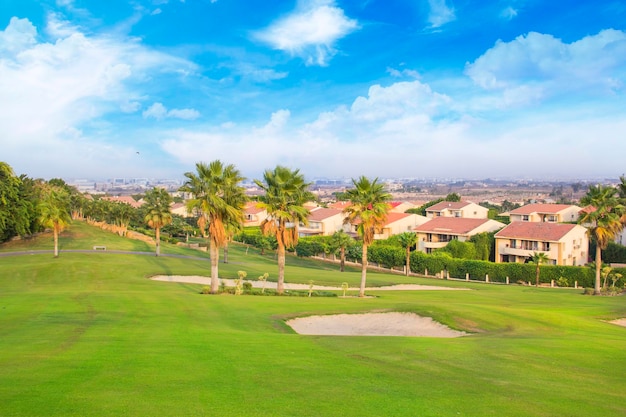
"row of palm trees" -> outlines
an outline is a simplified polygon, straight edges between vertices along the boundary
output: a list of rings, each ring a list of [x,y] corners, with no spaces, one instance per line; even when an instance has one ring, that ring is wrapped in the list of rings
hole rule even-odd
[[[187,180],[181,189],[193,196],[187,203],[187,210],[199,214],[199,229],[208,231],[210,242],[211,274],[211,292],[216,293],[219,287],[218,268],[218,249],[227,245],[230,237],[243,226],[243,208],[247,200],[243,187],[239,184],[244,179],[234,165],[226,165],[217,160],[207,164],[200,162],[196,164],[196,172],[184,173]],[[262,233],[275,236],[277,243],[278,273],[277,293],[284,293],[285,250],[298,244],[298,224],[307,224],[309,212],[303,205],[314,198],[302,173],[297,169],[293,170],[280,165],[264,172],[263,179],[254,181],[265,193],[259,197],[259,207],[267,210],[268,216],[261,225]],[[621,176],[621,183],[617,188],[604,185],[590,186],[588,192],[581,200],[581,204],[589,206],[581,215],[579,222],[587,227],[591,236],[596,242],[596,274],[594,293],[600,294],[601,253],[626,225],[626,177]],[[362,176],[353,181],[353,187],[345,192],[351,204],[344,209],[345,223],[356,224],[362,247],[362,269],[359,296],[365,296],[368,247],[372,244],[376,231],[386,222],[391,196],[377,178],[372,180]],[[407,273],[409,269],[410,247],[414,245],[416,237],[414,233],[405,233],[402,244],[407,250]],[[539,265],[543,260],[537,259],[535,263]]]
[[[197,162],[195,172],[185,172],[186,181],[179,190],[191,194],[191,198],[187,200],[187,211],[198,215],[198,227],[209,239],[211,266],[211,293],[217,293],[219,288],[218,261],[219,248],[226,246],[234,233],[242,228],[244,206],[247,200],[244,189],[241,185],[243,177],[233,164],[225,165],[219,159],[209,163]],[[275,236],[277,243],[278,273],[277,294],[284,293],[285,250],[298,244],[298,227],[300,223],[307,224],[309,212],[304,204],[314,198],[302,173],[297,169],[290,169],[280,165],[271,170],[265,170],[262,180],[253,181],[265,192],[259,198],[258,205],[269,213],[267,219],[262,222],[261,229],[264,234]],[[374,238],[375,231],[385,223],[391,197],[377,179],[371,180],[363,176],[353,181],[354,189],[348,190],[347,195],[352,204],[345,209],[345,222],[359,225],[357,231],[362,240],[363,256],[361,281],[359,295],[364,297],[367,271],[367,250]],[[147,213],[144,221],[156,230],[157,252],[159,256],[159,229],[172,221],[168,208],[170,200],[165,191],[156,189],[146,194]]]

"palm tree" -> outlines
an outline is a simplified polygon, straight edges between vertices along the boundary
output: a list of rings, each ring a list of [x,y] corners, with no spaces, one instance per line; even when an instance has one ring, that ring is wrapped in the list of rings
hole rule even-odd
[[[219,261],[219,248],[225,245],[228,238],[227,225],[241,223],[243,222],[243,207],[245,203],[245,193],[240,184],[244,179],[233,164],[225,165],[218,159],[207,164],[200,162],[196,163],[196,173],[188,172],[184,174],[187,180],[179,190],[191,193],[192,197],[187,203],[188,212],[199,211],[200,215],[197,223],[202,231],[208,229],[211,265],[211,293],[216,294],[219,289],[218,265]]]
[[[578,223],[588,228],[588,233],[596,242],[595,266],[596,272],[594,290],[594,295],[599,295],[601,292],[601,253],[608,245],[624,228],[624,219],[626,215],[624,208],[617,197],[617,189],[613,187],[600,185],[594,186],[592,185],[585,196],[581,200],[581,204],[588,206],[581,211]]]
[[[548,263],[550,260],[549,256],[546,253],[542,252],[533,252],[533,255],[531,256],[531,260],[536,266],[536,286],[539,287],[540,277],[540,265]]]
[[[166,190],[162,188],[154,188],[147,192],[145,198],[145,207],[146,213],[143,220],[148,224],[148,226],[155,229],[156,256],[160,256],[160,232],[161,228],[171,223],[173,219],[170,209],[172,198]]]
[[[58,238],[60,233],[71,221],[69,195],[66,190],[61,187],[47,184],[42,184],[41,200],[38,205],[39,215],[39,220],[42,225],[47,228],[51,228],[53,232],[54,246],[54,258],[59,257]]]
[[[305,202],[310,200],[314,197],[308,190],[310,183],[306,183],[303,176],[298,169],[293,170],[279,165],[272,170],[265,170],[263,177],[263,181],[255,180],[256,184],[264,191],[264,195],[260,196],[258,206],[266,210],[269,216],[261,223],[261,229],[265,235],[275,235],[277,242],[278,272],[277,294],[283,294],[284,288],[285,248],[296,246],[298,239],[297,225],[301,222],[306,225],[308,221],[309,210],[303,206]]]
[[[372,181],[362,175],[358,180],[351,179],[355,188],[347,190],[346,195],[352,204],[344,209],[344,213],[347,215],[344,222],[352,224],[357,224],[357,232],[362,240],[362,272],[359,296],[364,298],[367,269],[367,253],[368,247],[373,241],[376,230],[384,225],[390,207],[389,202],[391,195],[385,191],[383,184],[378,183],[378,177]]]
[[[625,199],[626,197],[626,175],[621,175],[620,178],[620,182],[618,185],[618,189],[619,197],[623,199]]]
[[[397,236],[400,243],[402,247],[406,249],[406,271],[405,275],[408,276],[410,275],[410,251],[411,247],[415,246],[418,240],[417,234],[413,232],[404,232]]]
[[[330,240],[332,251],[340,250],[340,272],[344,272],[345,268],[345,255],[346,249],[350,244],[353,240],[353,238],[345,232],[343,230],[339,230],[332,235]]]

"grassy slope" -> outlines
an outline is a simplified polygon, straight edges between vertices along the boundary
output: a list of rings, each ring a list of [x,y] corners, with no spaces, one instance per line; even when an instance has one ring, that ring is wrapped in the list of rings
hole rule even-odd
[[[146,277],[156,274],[210,274],[208,261],[146,256],[63,252],[57,260],[47,253],[0,259],[0,415],[117,416],[121,415],[320,416],[450,416],[621,416],[626,414],[622,393],[626,362],[626,329],[601,321],[626,315],[626,298],[582,297],[579,291],[445,282],[452,286],[471,287],[474,291],[385,292],[369,299],[208,296],[198,294],[200,285],[149,281]],[[481,331],[470,337],[455,339],[373,337],[316,337],[296,335],[283,324],[286,317],[317,313],[371,311],[375,310],[412,311],[429,316],[459,329]],[[152,251],[149,247],[77,223],[62,237],[62,249],[87,249],[102,243],[110,249]],[[287,281],[358,284],[358,270],[340,274],[335,267],[299,259],[288,258]],[[234,277],[240,268],[253,278],[267,271],[275,277],[274,260],[236,246],[230,250],[230,264],[220,264],[221,275]],[[410,282],[444,284],[439,281],[371,273],[368,283]],[[52,240],[45,236],[29,246],[47,250]],[[163,253],[204,254],[164,245]],[[14,243],[0,250],[17,250]]]

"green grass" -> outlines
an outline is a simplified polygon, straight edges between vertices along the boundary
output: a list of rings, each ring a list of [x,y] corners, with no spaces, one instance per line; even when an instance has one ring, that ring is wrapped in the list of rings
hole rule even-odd
[[[473,284],[374,273],[368,274],[368,285],[410,282],[464,287],[473,291],[377,292],[375,298],[212,296],[199,294],[202,285],[150,281],[147,277],[158,274],[210,275],[205,253],[164,244],[161,253],[196,256],[200,259],[102,253],[70,253],[62,250],[89,249],[95,244],[105,244],[108,250],[153,251],[153,247],[76,223],[61,238],[61,256],[55,260],[49,253],[0,258],[0,416],[499,416],[624,416],[626,412],[623,394],[626,365],[626,329],[603,321],[626,316],[626,298],[582,296],[580,290]],[[286,318],[304,315],[370,311],[409,311],[429,316],[454,328],[474,332],[472,336],[455,339],[388,337],[330,337],[297,335],[284,324]],[[359,285],[359,269],[338,273],[338,266],[288,257],[286,281]],[[236,278],[238,270],[246,270],[250,279],[269,271],[271,279],[277,277],[273,255],[260,256],[256,250],[232,245],[228,264],[220,264],[220,276]],[[0,246],[0,251],[52,249],[52,237],[45,235],[27,242],[14,242]]]

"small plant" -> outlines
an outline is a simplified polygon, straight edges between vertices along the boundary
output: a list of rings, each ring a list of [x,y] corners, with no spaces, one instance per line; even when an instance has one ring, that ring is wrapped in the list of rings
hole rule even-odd
[[[343,282],[341,285],[341,286],[343,293],[343,297],[346,297],[346,293],[349,287],[349,286],[347,282]]]
[[[250,282],[244,282],[243,285],[243,291],[246,293],[250,293],[252,290],[252,283]]]
[[[247,277],[247,272],[245,271],[240,271],[242,270],[238,271],[238,279],[236,283],[235,290],[235,295],[241,295],[243,292],[243,279]]]
[[[201,294],[209,294],[211,293],[211,289],[210,286],[203,286],[201,290]]]
[[[556,282],[557,286],[562,287],[568,287],[570,286],[568,278],[562,276],[558,278],[558,279]]]
[[[308,297],[312,297],[311,296],[313,289],[314,282],[313,280],[309,280],[308,282],[309,284]]]
[[[268,277],[269,277],[269,272],[268,274],[267,272],[262,275],[258,277],[258,280],[263,282],[261,293],[264,293],[265,289],[265,285]]]

